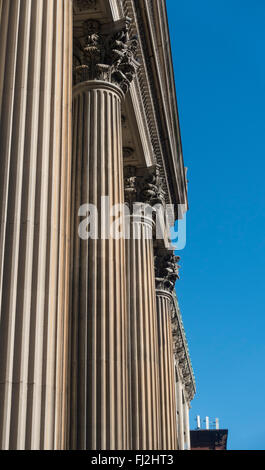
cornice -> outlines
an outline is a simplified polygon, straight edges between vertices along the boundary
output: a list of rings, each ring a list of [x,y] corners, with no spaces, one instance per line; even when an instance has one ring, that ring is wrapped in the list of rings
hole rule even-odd
[[[152,39],[151,43],[153,47],[152,55],[154,56],[154,62],[156,66],[153,72],[159,77],[158,84],[158,92],[161,97],[162,107],[166,110],[163,121],[167,123],[167,130],[169,137],[168,142],[172,156],[171,163],[177,177],[178,188],[180,192],[181,202],[187,204],[187,186],[186,173],[183,162],[182,147],[179,119],[176,92],[174,71],[169,30],[166,4],[166,0],[147,0],[146,10],[149,15],[149,22],[152,33]]]

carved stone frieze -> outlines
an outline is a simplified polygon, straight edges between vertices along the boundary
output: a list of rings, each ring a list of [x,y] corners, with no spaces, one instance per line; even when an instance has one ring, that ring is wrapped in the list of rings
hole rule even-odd
[[[135,36],[130,39],[129,32],[130,19],[126,17],[122,20],[115,22],[111,25],[101,25],[97,20],[86,20],[83,24],[83,36],[80,38],[75,38],[74,45],[74,55],[73,76],[75,85],[81,82],[91,80],[102,80],[119,86],[122,91],[126,93],[137,71],[139,64],[135,58],[138,42]]]

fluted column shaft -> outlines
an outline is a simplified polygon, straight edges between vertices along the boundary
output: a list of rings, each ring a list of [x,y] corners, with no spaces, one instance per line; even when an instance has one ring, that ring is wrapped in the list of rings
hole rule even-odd
[[[183,394],[182,385],[180,380],[179,379],[176,385],[177,391],[177,402],[178,422],[178,436],[179,448],[180,450],[184,450],[185,446],[184,435],[184,419],[183,398]]]
[[[98,236],[87,240],[79,239],[78,226],[82,219],[78,217],[79,207],[84,204],[94,204],[97,208],[100,222],[103,209],[100,197],[108,195],[110,207],[124,202],[121,124],[121,100],[123,95],[118,87],[107,82],[95,81],[88,81],[75,86],[74,91],[73,116],[73,177],[74,181],[73,194],[73,292],[72,315],[72,388],[71,411],[71,448],[76,449],[128,449],[128,378],[127,355],[127,327],[125,244],[124,237],[118,240],[112,238],[104,239],[99,226]]]
[[[70,162],[71,116],[72,0],[4,0],[0,6],[0,146],[1,159],[0,182],[0,345],[0,445],[2,449],[44,449],[64,448],[66,432],[66,374],[68,307],[68,261],[70,221]]]
[[[160,432],[160,410],[158,372],[158,334],[156,310],[154,266],[153,243],[152,237],[153,223],[151,219],[134,216],[130,216],[130,231],[131,237],[126,241],[127,267],[127,286],[129,321],[129,334],[130,392],[130,403],[131,445],[132,449],[161,449]]]
[[[171,305],[172,299],[170,293],[166,291],[157,289],[156,294],[157,313],[158,321],[159,355],[160,396],[161,416],[161,441],[162,449],[167,450],[172,450],[177,449],[177,435],[176,412],[175,376],[174,369],[174,361],[172,335],[171,320]]]
[[[186,450],[190,450],[191,445],[190,442],[190,433],[189,414],[189,406],[187,402],[185,400],[183,407],[184,405],[184,418],[185,436],[186,446]]]

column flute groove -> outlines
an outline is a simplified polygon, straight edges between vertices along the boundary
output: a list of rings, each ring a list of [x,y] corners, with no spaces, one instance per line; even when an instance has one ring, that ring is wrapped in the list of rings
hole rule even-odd
[[[70,207],[68,199],[70,154],[64,141],[70,139],[69,120],[71,101],[71,86],[69,80],[71,65],[72,2],[68,0],[38,0],[5,0],[1,5],[0,28],[1,45],[0,60],[0,123],[1,159],[2,165],[0,175],[0,304],[1,314],[0,337],[0,443],[1,449],[53,449],[62,446],[61,436],[65,433],[61,423],[65,412],[62,407],[63,388],[67,386],[57,376],[63,358],[59,350],[61,343],[67,351],[67,338],[61,331],[67,320],[67,296],[58,303],[58,281],[62,291],[66,292],[67,255],[66,250],[66,241],[69,236]],[[54,430],[55,416],[58,421],[57,439]],[[59,325],[61,330],[56,334]]]
[[[71,432],[71,444],[72,448],[91,449],[126,448],[126,437],[123,419],[123,407],[127,390],[124,381],[125,368],[124,337],[126,325],[126,313],[122,296],[125,290],[124,253],[121,247],[125,240],[105,239],[91,239],[87,241],[80,238],[78,232],[78,220],[75,218],[74,235],[76,241],[73,261],[75,266],[76,278],[74,282],[73,303],[74,341],[72,369],[72,415],[77,421]],[[121,203],[119,185],[122,185],[119,156],[117,149],[121,142],[117,142],[117,131],[116,127],[119,122],[115,116],[117,112],[120,119],[121,94],[118,88],[104,83],[86,82],[74,92],[74,110],[78,107],[84,110],[79,114],[83,116],[77,131],[79,135],[77,147],[74,149],[73,158],[82,169],[76,176],[75,191],[81,190],[81,194],[75,198],[79,204],[72,209],[75,217],[81,204],[94,204],[101,216],[102,205],[101,196],[109,196],[110,205]],[[109,168],[116,170],[120,178],[112,178],[110,184]],[[106,122],[105,115],[114,117],[110,122]],[[107,390],[111,386],[111,400]],[[115,336],[107,341],[108,334]],[[80,153],[80,141],[83,149]],[[99,237],[104,234],[99,231]],[[114,430],[114,436],[109,430]],[[74,373],[77,366],[77,375]],[[107,282],[110,277],[111,283]]]
[[[155,261],[156,269],[156,297],[158,321],[159,343],[159,369],[160,383],[161,417],[162,441],[162,448],[166,450],[177,450],[177,432],[176,409],[175,371],[173,345],[173,340],[171,319],[172,315],[172,294],[178,274],[178,268],[177,264],[178,258],[171,252],[157,250]]]
[[[73,278],[72,327],[71,430],[71,449],[127,449],[129,440],[128,431],[128,401],[127,314],[125,268],[125,247],[124,234],[116,239],[111,232],[111,227],[118,215],[103,210],[107,200],[110,208],[124,203],[121,118],[121,103],[137,68],[137,64],[133,57],[136,46],[136,42],[128,37],[129,23],[127,19],[102,27],[97,21],[89,20],[83,23],[84,32],[83,37],[75,38],[74,57],[74,122],[73,159],[74,173],[72,217],[72,256]],[[94,210],[96,226],[94,233],[86,218]],[[105,226],[102,222],[107,212],[111,226]],[[119,59],[115,55],[115,45],[119,39]],[[124,225],[123,211],[120,218]],[[88,209],[87,204],[95,207]]]
[[[158,331],[155,298],[155,281],[153,235],[154,225],[152,209],[152,205],[159,202],[156,183],[156,166],[146,171],[127,166],[125,170],[125,195],[130,215],[128,219],[129,236],[126,242],[127,260],[127,282],[129,321],[129,334],[130,342],[129,347],[130,369],[130,412],[131,446],[133,450],[160,449],[160,425],[158,359]],[[146,206],[148,204],[148,213],[144,213]]]

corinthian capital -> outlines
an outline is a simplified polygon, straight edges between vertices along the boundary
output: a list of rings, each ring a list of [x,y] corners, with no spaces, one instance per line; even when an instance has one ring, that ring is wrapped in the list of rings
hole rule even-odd
[[[131,210],[134,203],[137,202],[138,188],[138,178],[136,175],[137,170],[136,167],[130,166],[124,168],[124,191],[125,201]]]
[[[160,204],[165,204],[165,193],[163,189],[163,183],[160,174],[160,169],[159,165],[154,165],[146,174],[142,182],[140,194],[140,199],[147,203],[151,205]]]
[[[175,285],[177,279],[179,279],[179,267],[178,262],[181,259],[172,252],[168,252],[170,253],[160,254],[156,255],[155,260],[156,289],[159,289],[168,291],[173,292]]]
[[[159,165],[155,165],[148,168],[143,169],[130,166],[125,167],[124,171],[125,183],[125,199],[127,203],[131,206],[131,204],[136,202],[146,204],[153,206],[157,204],[164,204],[165,200],[165,194],[163,190],[163,183],[160,174]]]
[[[120,87],[123,92],[126,93],[137,71],[139,64],[135,58],[138,42],[136,37],[129,39],[129,26],[131,21],[128,17],[108,25],[101,25],[97,20],[88,20],[83,23],[84,33],[83,38],[75,39],[74,48],[74,67],[73,71],[74,79],[74,84],[89,80],[100,80],[107,81]]]

